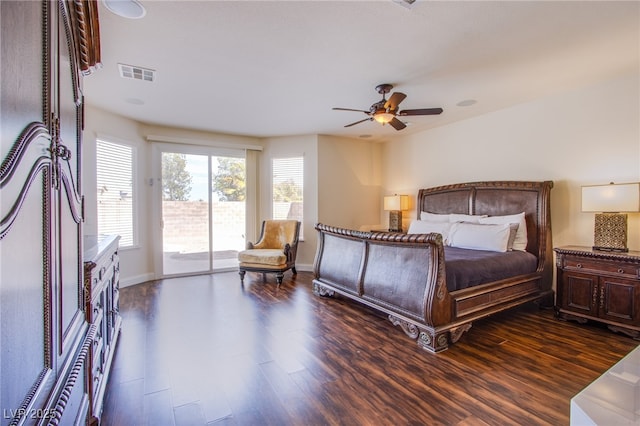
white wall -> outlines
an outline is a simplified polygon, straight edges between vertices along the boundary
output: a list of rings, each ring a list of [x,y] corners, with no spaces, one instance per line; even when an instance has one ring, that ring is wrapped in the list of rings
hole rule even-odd
[[[138,123],[132,120],[88,106],[85,110],[85,123],[83,153],[82,187],[85,198],[85,210],[84,235],[97,234],[96,149],[96,139],[100,136],[104,137],[113,142],[124,142],[134,146],[136,158],[134,191],[137,195],[137,207],[138,231],[138,246],[120,250],[120,267],[121,285],[124,286],[153,279],[153,258],[150,250],[151,244],[151,229],[146,224],[145,218],[150,217],[151,195],[150,188],[144,180],[149,178],[150,156],[149,145],[146,141]]]
[[[320,166],[318,170],[318,221],[330,225],[353,229],[367,230],[382,228],[379,212],[382,206],[381,183],[382,185],[381,160],[382,144],[372,142],[364,140],[343,138],[327,136],[319,136],[318,162]]]
[[[551,194],[553,245],[593,245],[594,213],[581,213],[581,186],[591,184],[638,182],[640,178],[640,140],[639,73],[637,68],[633,73],[596,85],[538,100],[388,142],[383,149],[384,192],[412,194],[414,200],[419,188],[455,183],[488,180],[553,180],[555,184]],[[629,218],[629,249],[640,250],[640,214],[631,214]],[[416,218],[415,207],[410,213],[411,218]]]

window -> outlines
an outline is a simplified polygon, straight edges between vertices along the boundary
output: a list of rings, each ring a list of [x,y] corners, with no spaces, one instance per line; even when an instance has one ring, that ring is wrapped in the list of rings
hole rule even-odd
[[[136,245],[136,239],[134,233],[134,186],[133,169],[134,151],[133,147],[121,144],[97,140],[97,194],[98,234],[115,234],[120,235],[120,247],[130,247]]]
[[[272,164],[272,198],[273,202],[272,215],[273,219],[293,219],[303,222],[303,200],[304,178],[304,157],[293,157],[291,158],[274,158]],[[301,226],[300,237],[302,240],[302,228]]]

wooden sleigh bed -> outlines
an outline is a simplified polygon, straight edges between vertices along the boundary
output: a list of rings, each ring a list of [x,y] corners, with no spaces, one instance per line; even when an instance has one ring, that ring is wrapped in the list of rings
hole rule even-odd
[[[467,216],[454,220],[451,214],[480,216],[490,224],[504,216],[524,214],[526,237],[521,249],[497,253],[445,245],[447,232],[413,233],[364,232],[317,224],[318,246],[314,266],[313,292],[320,296],[332,296],[337,293],[360,302],[386,314],[393,325],[398,326],[421,347],[434,353],[445,350],[471,328],[473,321],[531,301],[537,301],[548,306],[553,306],[552,275],[553,268],[550,211],[550,192],[553,182],[498,181],[455,184],[419,190],[416,214],[425,221],[415,222],[415,229],[431,224],[431,218],[463,222],[459,227],[467,226]],[[501,265],[485,278],[484,266],[501,261],[502,255],[528,257],[529,267],[521,272],[507,273]],[[518,226],[511,226],[511,244]],[[469,281],[468,285],[460,282],[460,276]],[[467,254],[476,260],[466,263]],[[486,229],[503,229],[498,226],[490,226]],[[491,256],[487,260],[476,256]]]

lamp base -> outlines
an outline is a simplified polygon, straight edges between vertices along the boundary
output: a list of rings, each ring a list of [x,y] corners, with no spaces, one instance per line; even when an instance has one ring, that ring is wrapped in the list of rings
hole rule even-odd
[[[619,213],[601,213],[595,215],[594,238],[594,244],[593,249],[601,251],[624,252],[628,252],[627,243],[627,215]]]
[[[629,251],[629,249],[627,248],[613,248],[596,246],[592,246],[592,250],[596,251],[613,252],[617,252],[624,253]]]
[[[389,212],[389,232],[402,232],[402,212],[399,210],[393,210]]]

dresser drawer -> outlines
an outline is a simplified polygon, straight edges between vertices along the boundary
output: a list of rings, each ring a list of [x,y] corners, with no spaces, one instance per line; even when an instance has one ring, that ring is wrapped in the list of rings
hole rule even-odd
[[[87,319],[89,323],[94,323],[99,322],[104,315],[104,310],[105,302],[104,292],[100,293],[93,299],[88,308],[89,308],[87,313],[88,317]]]
[[[91,358],[92,362],[92,370],[95,370],[101,366],[104,359],[104,339],[101,332],[99,331],[100,336],[96,335],[96,338],[93,343],[92,348]]]
[[[120,291],[118,287],[114,287],[113,290],[113,310],[117,312],[119,311],[119,303]]]

